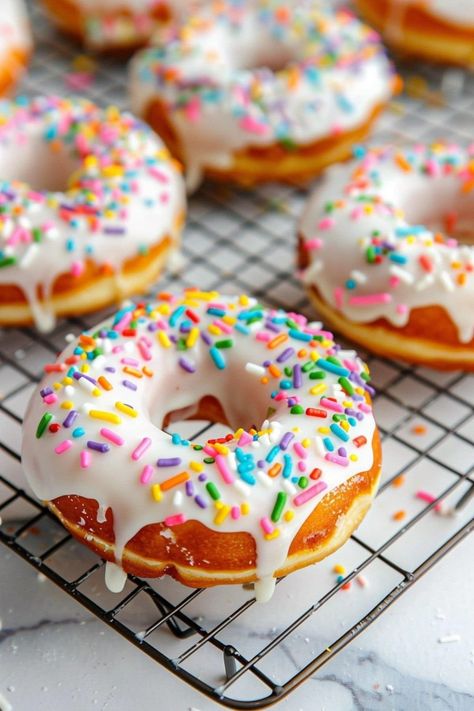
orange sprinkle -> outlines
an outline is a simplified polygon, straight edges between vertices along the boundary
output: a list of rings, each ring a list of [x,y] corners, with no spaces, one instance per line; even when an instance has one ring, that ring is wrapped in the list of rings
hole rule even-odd
[[[405,482],[405,475],[398,475],[392,482],[392,486],[396,487],[397,488],[401,487]]]
[[[462,188],[461,187],[462,192],[466,194],[474,190],[474,177],[463,183]]]
[[[268,349],[272,349],[276,348],[283,343],[288,340],[288,335],[284,333],[280,333],[282,334],[278,334],[275,338],[268,342],[267,347]]]
[[[81,334],[79,338],[81,344],[93,346],[95,345],[95,339],[85,334]]]
[[[261,383],[263,384],[267,384],[269,382],[269,378],[267,376],[263,376],[260,380]]]
[[[125,366],[123,369],[124,372],[137,378],[142,378],[143,376],[142,372],[136,369],[129,366]]]
[[[411,172],[412,168],[410,164],[402,153],[397,153],[395,157],[395,161],[399,168],[400,167],[403,171],[407,172]]]
[[[151,377],[154,375],[154,371],[152,370],[147,366],[143,366],[142,370],[145,375],[149,377]]]
[[[268,369],[270,373],[273,377],[277,378],[281,376],[281,372],[277,366],[273,363],[268,367]]]
[[[419,425],[414,425],[411,429],[412,433],[418,435],[422,435],[426,434],[427,430],[426,426],[422,424],[417,424]]]
[[[465,272],[458,274],[456,279],[457,283],[461,286],[464,286],[466,282],[467,277]]]
[[[393,520],[398,521],[402,521],[406,516],[406,512],[403,510],[399,510],[392,515]]]
[[[166,491],[176,486],[189,480],[190,476],[186,470],[166,480],[160,484],[161,491]]]
[[[104,390],[105,390],[109,391],[113,389],[113,387],[111,383],[103,376],[99,376],[98,381],[98,382]]]
[[[300,358],[305,358],[307,355],[307,350],[305,349],[301,349],[297,352],[297,356]]]
[[[268,475],[271,477],[276,477],[280,472],[283,466],[279,463],[275,463],[268,471]]]

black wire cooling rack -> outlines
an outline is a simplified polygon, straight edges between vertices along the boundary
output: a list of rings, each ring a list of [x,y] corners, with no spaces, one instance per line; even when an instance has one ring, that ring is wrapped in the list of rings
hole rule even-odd
[[[49,337],[27,328],[5,331],[0,338],[0,516],[0,541],[165,668],[218,702],[232,708],[262,708],[282,698],[321,667],[362,632],[431,567],[473,530],[474,460],[474,377],[460,373],[442,373],[367,356],[378,392],[375,407],[383,438],[385,461],[381,488],[370,514],[343,549],[324,562],[279,581],[273,600],[265,606],[255,605],[252,589],[238,587],[192,590],[171,580],[147,581],[129,577],[123,593],[114,596],[103,587],[103,562],[70,537],[51,514],[24,491],[20,462],[21,421],[28,398],[41,375],[42,364],[63,347],[66,333],[76,333],[101,319],[105,313],[61,323]],[[179,289],[192,285],[229,292],[250,291],[269,304],[312,313],[294,273],[295,221],[308,194],[304,189],[272,185],[252,193],[208,185],[190,202],[190,215],[184,238],[182,269],[163,278],[159,288]],[[455,70],[416,69],[405,69],[407,91],[381,119],[374,140],[432,140],[442,136],[465,142],[470,141],[474,108],[474,77]],[[33,7],[37,49],[24,87],[25,93],[67,93],[74,59],[81,51],[52,30],[37,7]],[[87,94],[99,103],[126,105],[123,63],[102,57]],[[189,437],[215,436],[212,423],[183,423],[183,433]]]

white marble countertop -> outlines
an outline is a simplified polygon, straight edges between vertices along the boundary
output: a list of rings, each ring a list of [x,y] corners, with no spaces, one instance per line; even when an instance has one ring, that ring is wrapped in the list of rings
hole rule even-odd
[[[0,636],[0,710],[39,711],[102,709],[124,711],[129,709],[177,711],[205,711],[221,708],[166,671],[89,613],[50,582],[39,578],[35,570],[5,548],[0,547],[0,615],[3,621]],[[350,646],[292,694],[274,707],[281,711],[337,711],[386,709],[392,711],[471,711],[474,707],[474,617],[473,604],[474,574],[472,540],[469,536],[428,573]],[[457,641],[439,641],[452,638]]]

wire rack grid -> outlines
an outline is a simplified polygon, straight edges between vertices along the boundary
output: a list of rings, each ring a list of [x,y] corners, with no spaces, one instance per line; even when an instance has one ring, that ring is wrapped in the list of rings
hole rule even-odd
[[[343,549],[319,565],[280,580],[273,600],[265,606],[256,606],[251,589],[238,587],[192,591],[172,580],[148,581],[130,577],[122,594],[112,596],[103,585],[103,562],[72,539],[49,513],[23,490],[20,460],[21,422],[27,401],[41,374],[42,364],[64,346],[64,335],[92,326],[106,313],[60,323],[51,335],[45,336],[30,328],[9,330],[0,336],[0,515],[0,540],[75,599],[160,664],[219,703],[232,708],[262,708],[285,696],[346,646],[473,528],[472,505],[474,486],[474,377],[460,373],[440,373],[366,355],[377,388],[376,411],[383,438],[385,463],[380,490],[370,514]],[[308,193],[304,188],[273,185],[251,192],[206,185],[191,201],[183,245],[184,265],[180,273],[165,275],[159,286],[176,290],[191,285],[234,293],[248,290],[267,303],[311,315],[311,309],[295,276],[295,222]],[[441,136],[469,142],[474,108],[474,75],[419,67],[407,82],[418,89],[400,98],[382,118],[373,140],[431,140]],[[23,87],[25,93],[67,93],[64,79],[80,49],[56,34],[35,5],[32,9],[37,49]],[[126,105],[124,61],[104,57],[87,95],[102,104]],[[181,423],[182,436],[197,438],[220,435],[223,428],[212,423]],[[429,504],[416,496],[419,490],[429,490],[434,498]],[[335,579],[334,562],[343,563],[346,573]]]

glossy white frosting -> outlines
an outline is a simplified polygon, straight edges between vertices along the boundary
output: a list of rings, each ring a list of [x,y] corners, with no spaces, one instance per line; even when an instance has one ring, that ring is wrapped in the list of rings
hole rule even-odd
[[[25,472],[37,496],[45,501],[72,494],[98,501],[101,520],[110,506],[114,518],[116,562],[120,565],[124,545],[146,525],[164,522],[163,536],[173,538],[173,526],[188,520],[198,520],[210,529],[226,532],[246,531],[255,538],[260,599],[271,594],[274,573],[283,565],[294,536],[322,497],[351,477],[372,467],[375,423],[366,399],[366,369],[353,351],[341,351],[318,323],[308,324],[304,317],[264,308],[250,297],[230,297],[190,290],[186,296],[170,298],[134,311],[133,304],[68,346],[44,378],[32,398],[24,420],[23,461]],[[237,434],[223,445],[202,442],[205,450],[161,430],[163,419],[168,412],[189,413],[206,394],[216,397]],[[183,472],[189,476],[185,483],[167,488],[165,481]],[[277,495],[286,500],[277,519],[271,519]],[[46,417],[57,433],[37,426]],[[101,352],[90,361],[82,359],[96,349]],[[212,484],[220,494],[216,501],[209,488]],[[97,444],[106,446],[106,452],[97,452]],[[260,433],[248,434],[254,424]],[[190,553],[188,565],[195,564]],[[118,578],[112,568],[108,575]]]
[[[361,324],[383,317],[396,326],[406,325],[412,308],[438,305],[444,308],[455,325],[461,342],[469,342],[474,336],[474,249],[472,245],[472,216],[474,212],[474,147],[466,148],[439,143],[431,146],[418,145],[402,150],[390,146],[361,152],[360,158],[347,164],[333,167],[309,199],[300,223],[299,231],[303,238],[310,264],[303,277],[308,285],[314,284],[324,299],[347,318]],[[470,234],[471,246],[436,233],[451,225],[460,233]]]
[[[132,59],[130,78],[131,106],[139,115],[146,116],[148,106],[155,98],[163,101],[167,107],[171,123],[178,135],[184,154],[190,189],[197,187],[205,167],[230,168],[234,152],[252,146],[287,145],[289,149],[352,129],[366,121],[375,107],[387,101],[391,94],[391,68],[375,33],[346,12],[335,13],[317,6],[309,0],[301,0],[291,5],[281,0],[261,0],[247,4],[228,0],[216,6],[210,6],[191,16],[172,38],[169,33],[157,33],[153,48],[143,50]]]
[[[38,328],[48,330],[54,325],[54,314],[47,301],[56,278],[65,272],[80,276],[88,260],[112,269],[119,289],[121,268],[124,261],[158,243],[166,235],[177,237],[179,227],[177,216],[182,216],[185,208],[183,182],[177,166],[170,158],[160,139],[146,126],[129,114],[120,114],[117,109],[102,110],[86,100],[65,100],[46,96],[32,101],[0,102],[0,201],[3,209],[0,215],[0,284],[13,284],[20,288],[28,300]],[[43,290],[44,300],[38,298],[38,287]]]
[[[0,5],[0,62],[4,61],[12,49],[19,49],[28,50],[31,46],[31,36],[25,6],[23,0],[1,0]]]

